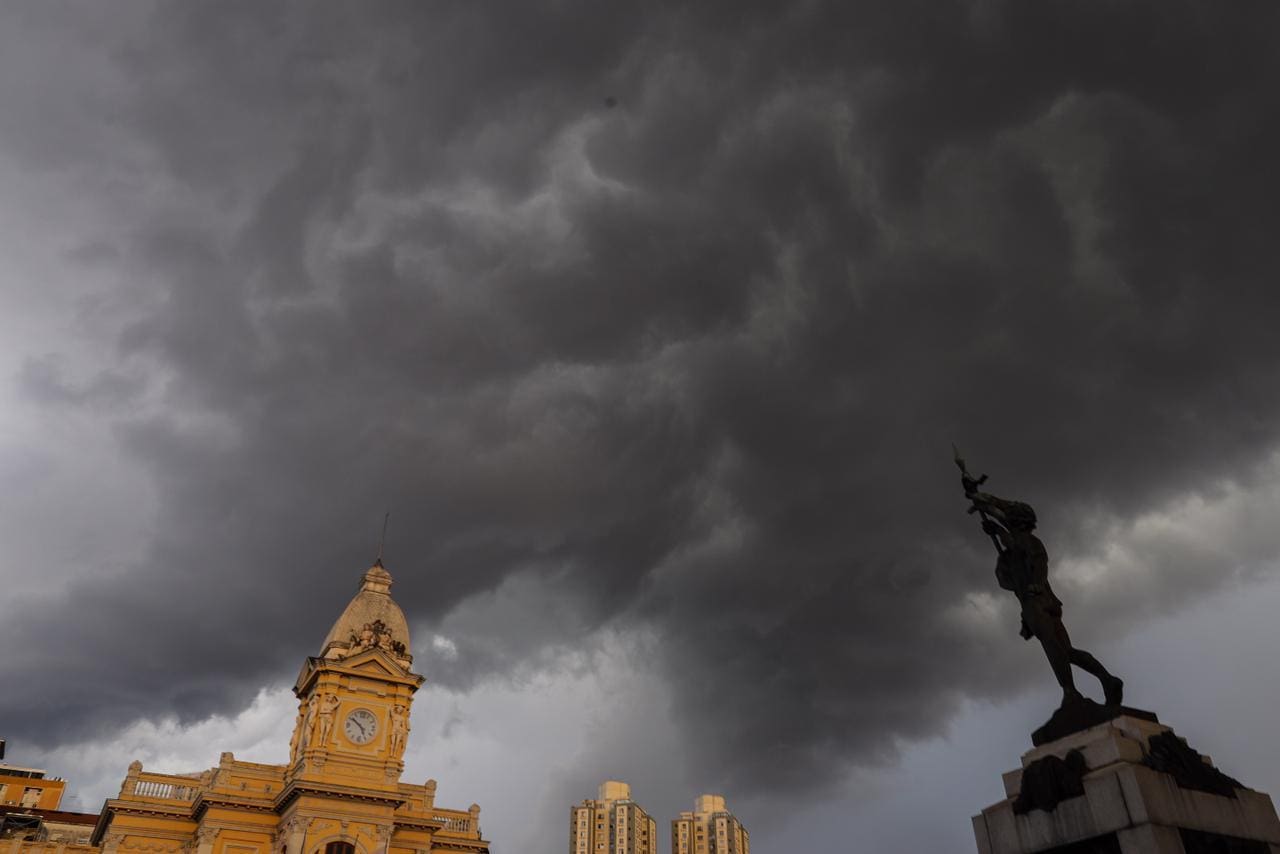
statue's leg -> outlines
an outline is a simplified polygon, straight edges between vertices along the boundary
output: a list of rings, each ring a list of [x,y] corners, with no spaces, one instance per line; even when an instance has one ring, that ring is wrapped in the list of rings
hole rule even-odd
[[[1027,625],[1040,642],[1055,676],[1064,693],[1064,697],[1079,694],[1074,684],[1070,661],[1071,648],[1060,621],[1054,619],[1040,607],[1024,608],[1023,618]]]
[[[1079,667],[1097,678],[1103,687],[1106,705],[1120,705],[1123,697],[1123,681],[1109,672],[1093,655],[1083,650],[1072,648],[1070,652],[1070,662]]]

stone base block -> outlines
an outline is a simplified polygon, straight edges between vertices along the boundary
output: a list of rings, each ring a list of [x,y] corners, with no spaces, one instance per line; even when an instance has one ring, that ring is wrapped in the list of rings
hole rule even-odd
[[[985,809],[973,821],[979,854],[1280,854],[1280,820],[1268,795],[1247,788],[1218,770],[1165,726],[1145,718],[1124,715],[1035,748],[1022,756],[1022,767],[1003,775],[1006,799]]]

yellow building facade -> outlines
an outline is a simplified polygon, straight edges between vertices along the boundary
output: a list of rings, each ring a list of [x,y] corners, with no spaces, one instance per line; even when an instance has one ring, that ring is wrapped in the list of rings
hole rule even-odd
[[[43,770],[0,763],[0,807],[9,806],[47,810],[55,810],[59,808],[65,787],[65,781],[55,777],[47,777]]]
[[[391,576],[378,560],[364,575],[358,592],[328,633],[319,655],[306,659],[293,689],[299,702],[287,765],[246,762],[224,752],[216,768],[193,774],[154,773],[133,762],[117,796],[106,802],[86,850],[102,854],[488,854],[488,844],[482,837],[477,804],[463,811],[436,806],[434,779],[417,785],[401,781],[413,696],[425,679],[412,671],[407,621],[390,595]],[[8,854],[64,854],[39,843],[25,842]]]

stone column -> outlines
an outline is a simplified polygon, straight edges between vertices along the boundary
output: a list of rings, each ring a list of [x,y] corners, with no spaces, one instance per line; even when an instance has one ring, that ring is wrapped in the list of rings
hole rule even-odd
[[[212,854],[213,849],[216,838],[219,831],[217,828],[200,826],[196,832],[196,841],[197,843],[196,854]]]
[[[306,834],[311,820],[296,816],[288,822],[286,829],[286,854],[304,854],[305,840]]]

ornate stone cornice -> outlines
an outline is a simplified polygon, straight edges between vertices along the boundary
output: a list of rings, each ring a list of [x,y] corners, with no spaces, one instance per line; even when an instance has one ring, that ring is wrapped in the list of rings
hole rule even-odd
[[[409,817],[398,815],[394,818],[396,827],[408,829],[432,832],[441,830],[445,827],[445,822],[426,818]]]
[[[103,811],[103,815],[110,813],[146,816],[159,816],[183,818],[192,818],[192,803],[175,803],[171,806],[161,803],[154,803],[113,799],[107,801]]]
[[[328,672],[364,678],[369,678],[370,674],[360,669],[358,665],[372,658],[380,657],[394,665],[394,660],[383,651],[376,649],[362,651],[344,659],[326,659],[315,657],[309,657],[303,667],[294,686],[295,695],[301,696],[309,690],[313,682],[323,673]],[[395,665],[400,673],[390,672],[378,674],[377,678],[385,682],[404,685],[414,691],[426,681],[425,677]]]
[[[340,800],[385,805],[399,809],[408,799],[396,792],[380,792],[375,790],[359,789],[296,781],[286,785],[275,801],[273,811],[281,814],[289,804],[303,795],[317,795]]]
[[[451,837],[445,837],[432,840],[431,851],[435,852],[455,849],[489,854],[489,845],[487,841],[481,840],[464,840]]]
[[[243,811],[269,814],[277,812],[274,801],[262,799],[250,800],[202,793],[192,804],[190,814],[193,819],[200,820],[211,807],[229,808]]]

